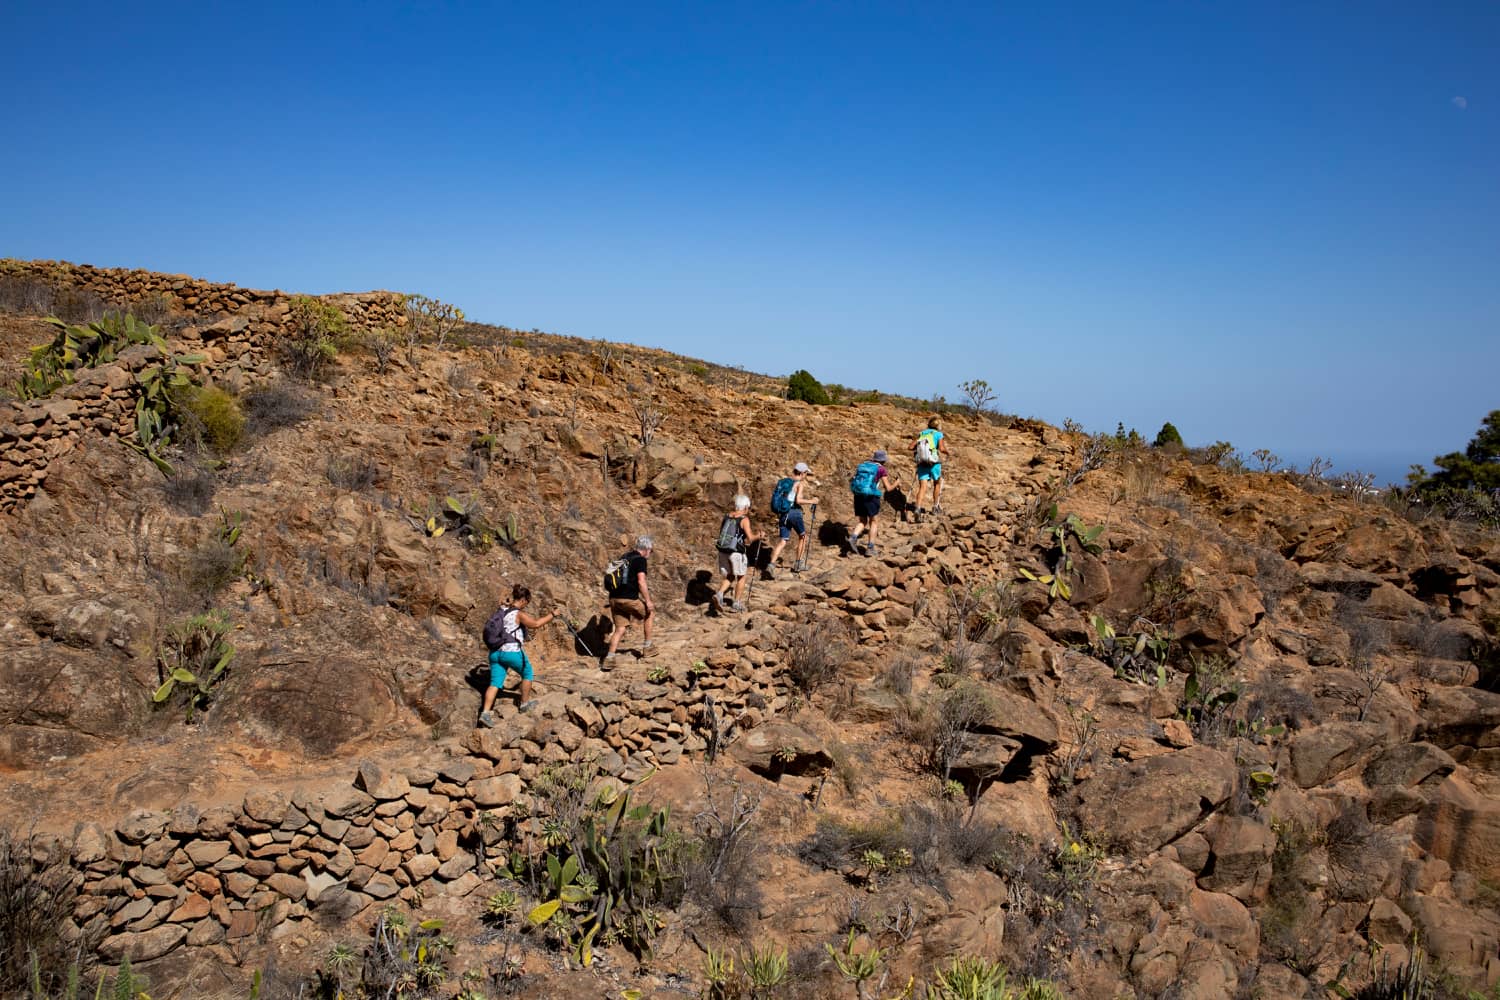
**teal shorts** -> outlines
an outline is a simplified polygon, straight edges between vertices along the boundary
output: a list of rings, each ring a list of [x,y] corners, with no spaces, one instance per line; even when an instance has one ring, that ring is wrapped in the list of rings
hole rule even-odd
[[[942,471],[940,462],[936,463],[917,463],[917,478],[921,481],[938,481],[941,477]]]
[[[530,681],[534,676],[533,666],[523,650],[509,651],[496,650],[489,653],[490,673],[490,687],[503,688],[507,672],[512,671],[518,673],[523,680]]]

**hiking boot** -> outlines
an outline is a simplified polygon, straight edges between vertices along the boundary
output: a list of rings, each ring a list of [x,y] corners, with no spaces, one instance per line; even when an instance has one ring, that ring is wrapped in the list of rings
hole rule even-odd
[[[775,569],[774,564],[768,564],[763,571],[763,579],[768,580],[775,580]]]
[[[742,612],[746,611],[746,606],[743,602],[735,601],[730,607],[731,610],[735,612]]]
[[[521,703],[518,707],[520,712],[529,712],[539,703],[538,699],[534,699]]]
[[[874,544],[867,544],[865,547],[864,554],[868,557],[873,557],[879,555]]]
[[[944,512],[941,506],[935,506],[931,509],[931,513],[935,515],[940,515]]]
[[[723,593],[716,593],[714,596],[714,602],[716,607],[720,610],[727,610],[728,606],[726,602],[726,595]]]
[[[486,728],[492,728],[498,723],[491,711],[483,711],[479,717],[479,725]]]
[[[611,670],[615,665],[618,654],[615,652],[607,652],[600,660],[600,671],[606,671]]]

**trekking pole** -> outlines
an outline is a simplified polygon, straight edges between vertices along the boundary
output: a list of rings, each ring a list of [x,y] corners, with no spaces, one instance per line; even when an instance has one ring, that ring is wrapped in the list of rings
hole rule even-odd
[[[758,537],[752,544],[754,554],[747,563],[746,570],[747,585],[745,601],[745,605],[748,610],[753,593],[753,587],[758,561],[759,550],[762,540]]]
[[[802,550],[802,554],[796,564],[796,570],[800,572],[806,570],[810,556],[811,543],[814,537],[818,508],[818,504],[811,504],[811,517],[807,529],[807,533],[802,541],[805,546]]]
[[[591,658],[598,658],[592,650],[577,628],[571,618],[565,615],[560,615],[559,617],[567,631],[584,650],[587,655]]]

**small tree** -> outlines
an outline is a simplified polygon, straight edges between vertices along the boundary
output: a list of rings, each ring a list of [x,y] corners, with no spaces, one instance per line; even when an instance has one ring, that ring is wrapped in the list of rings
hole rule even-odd
[[[787,399],[792,400],[800,400],[816,405],[827,405],[831,402],[828,394],[821,383],[806,370],[798,370],[792,374],[788,380],[787,389]]]
[[[1184,443],[1178,429],[1169,421],[1163,424],[1153,443],[1153,447],[1159,448],[1174,447],[1182,448]]]
[[[1492,411],[1484,418],[1478,431],[1463,452],[1454,452],[1436,457],[1434,461],[1440,470],[1429,475],[1420,466],[1414,467],[1409,479],[1414,488],[1424,493],[1433,492],[1445,487],[1459,490],[1474,489],[1487,492],[1500,489],[1500,409]]]
[[[649,381],[645,387],[631,382],[627,387],[627,397],[632,411],[638,423],[638,438],[643,448],[651,444],[655,434],[664,420],[665,414],[657,397],[654,382]]]
[[[991,408],[997,397],[988,382],[982,379],[972,379],[959,384],[959,388],[967,400],[971,410],[976,416]]]
[[[404,297],[404,307],[407,319],[406,334],[408,359],[414,363],[416,345],[429,341],[441,348],[450,334],[465,321],[465,313],[454,305],[421,295],[412,294]]]

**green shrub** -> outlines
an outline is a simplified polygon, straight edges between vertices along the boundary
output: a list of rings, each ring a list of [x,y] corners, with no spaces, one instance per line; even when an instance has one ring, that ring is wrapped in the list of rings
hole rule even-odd
[[[337,306],[309,296],[297,296],[291,300],[289,318],[290,334],[281,344],[282,359],[293,373],[309,380],[318,380],[326,376],[328,368],[338,355],[338,341],[346,334],[348,326],[346,317]]]
[[[829,405],[831,400],[823,385],[806,370],[798,370],[792,374],[788,380],[786,394],[786,399],[803,401],[816,405]]]
[[[539,890],[542,901],[527,914],[527,922],[547,939],[567,949],[582,966],[591,965],[594,944],[619,942],[637,956],[647,955],[662,924],[661,910],[676,908],[684,896],[686,868],[695,847],[670,827],[668,809],[630,805],[631,790],[605,786],[591,793],[598,766],[587,762],[561,766],[545,773],[532,787],[549,812],[541,827],[546,848],[539,857],[512,855],[521,875]]]
[[[317,996],[336,997],[388,997],[397,996],[419,998],[451,995],[451,989],[439,995],[438,990],[451,976],[448,961],[455,948],[454,940],[443,932],[443,920],[433,919],[417,921],[393,907],[387,907],[379,916],[371,930],[371,940],[361,952],[344,943],[334,945],[326,954],[324,968],[317,970]]]
[[[243,435],[246,419],[238,400],[231,394],[217,387],[193,385],[178,393],[176,401],[185,429],[185,436],[206,445],[216,453],[224,454],[233,449]]]
[[[235,654],[235,647],[226,640],[233,627],[225,613],[215,610],[194,616],[172,627],[158,649],[157,655],[159,676],[162,682],[151,698],[156,705],[164,705],[176,695],[176,699],[185,703],[187,721],[191,722],[196,711],[206,710],[214,699],[215,690],[224,679]]]
[[[1178,429],[1169,421],[1164,423],[1153,441],[1153,446],[1157,448],[1175,447],[1180,448],[1185,445]]]
[[[51,342],[31,349],[25,370],[15,388],[21,399],[39,398],[72,381],[74,372],[113,362],[121,352],[130,347],[140,345],[154,346],[164,351],[166,345],[157,328],[139,321],[130,313],[109,312],[97,321],[82,325],[69,325],[53,316],[45,320],[58,331]]]

